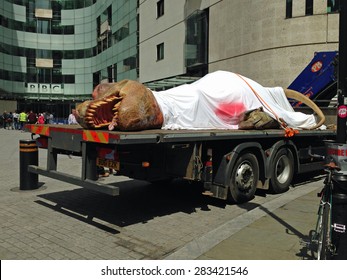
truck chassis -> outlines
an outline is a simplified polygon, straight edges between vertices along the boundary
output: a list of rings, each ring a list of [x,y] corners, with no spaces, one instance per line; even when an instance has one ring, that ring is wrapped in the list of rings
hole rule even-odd
[[[336,130],[302,130],[292,138],[286,138],[283,130],[278,129],[262,130],[150,130],[134,132],[128,132],[97,130],[86,130],[77,125],[27,125],[27,131],[39,136],[36,140],[39,147],[47,149],[47,164],[46,168],[33,165],[28,165],[28,171],[34,173],[69,183],[114,196],[120,195],[119,188],[110,184],[104,184],[97,181],[97,165],[103,166],[115,169],[117,173],[135,179],[145,180],[151,182],[160,182],[177,178],[204,183],[204,195],[224,199],[229,199],[237,203],[242,203],[251,200],[254,196],[256,189],[270,189],[277,194],[288,190],[295,175],[323,169],[324,159],[312,155],[317,154],[325,155],[325,141],[335,139]],[[80,156],[82,161],[82,176],[75,176],[57,171],[58,159],[57,154],[69,154]]]

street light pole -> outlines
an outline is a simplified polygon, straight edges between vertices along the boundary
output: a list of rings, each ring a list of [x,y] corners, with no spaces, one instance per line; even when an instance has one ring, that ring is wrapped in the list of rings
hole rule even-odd
[[[347,105],[346,107],[347,99],[347,82],[347,1],[340,0],[339,19],[339,53],[338,76],[338,101],[337,124],[337,135],[336,139],[337,143],[346,144],[346,131]]]

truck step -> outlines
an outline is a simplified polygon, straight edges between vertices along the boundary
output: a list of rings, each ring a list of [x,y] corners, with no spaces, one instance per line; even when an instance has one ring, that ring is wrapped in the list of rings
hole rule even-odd
[[[118,196],[119,194],[119,188],[111,185],[105,184],[88,179],[84,180],[76,176],[54,170],[47,170],[43,168],[37,166],[31,165],[28,166],[28,171],[34,173],[62,181],[72,184],[80,186],[88,189],[106,194],[113,196]]]

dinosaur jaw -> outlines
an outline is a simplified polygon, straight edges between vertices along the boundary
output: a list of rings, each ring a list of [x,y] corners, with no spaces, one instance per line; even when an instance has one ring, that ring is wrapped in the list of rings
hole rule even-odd
[[[88,101],[79,105],[77,109],[78,120],[82,127],[90,129],[98,129],[108,127],[112,122],[116,125],[118,113],[118,109],[121,104],[122,98],[116,95],[112,95],[100,99]]]
[[[82,127],[89,129],[97,129],[108,128],[110,131],[116,129],[126,131],[132,131],[156,128],[160,128],[163,122],[163,116],[154,96],[152,92],[141,84],[135,81],[124,80],[117,83],[109,84],[102,84],[97,86],[94,90],[92,95],[94,99],[82,103],[77,106],[77,120]]]

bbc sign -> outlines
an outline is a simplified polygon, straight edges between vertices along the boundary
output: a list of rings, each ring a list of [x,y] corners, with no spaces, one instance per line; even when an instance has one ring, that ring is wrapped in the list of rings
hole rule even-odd
[[[33,93],[52,94],[56,94],[63,93],[63,90],[60,84],[44,84],[32,83],[28,83],[27,86],[27,92],[29,93]]]

